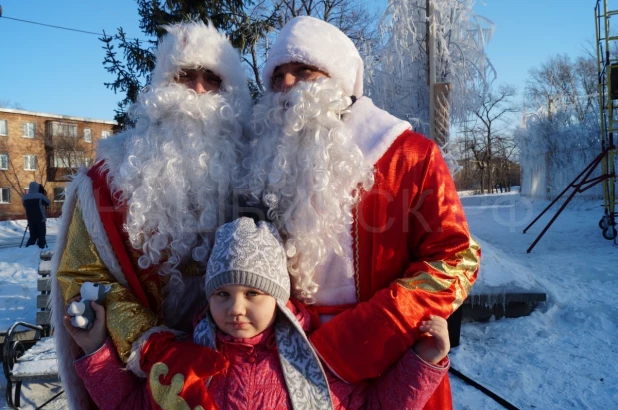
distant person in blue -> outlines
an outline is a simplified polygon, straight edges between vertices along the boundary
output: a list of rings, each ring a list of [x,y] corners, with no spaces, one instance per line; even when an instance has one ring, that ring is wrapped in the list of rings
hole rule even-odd
[[[50,204],[50,200],[46,197],[44,188],[39,184],[34,181],[29,184],[29,192],[23,196],[22,201],[25,210],[30,232],[30,237],[26,244],[26,247],[36,244],[42,249],[46,246],[46,209]]]

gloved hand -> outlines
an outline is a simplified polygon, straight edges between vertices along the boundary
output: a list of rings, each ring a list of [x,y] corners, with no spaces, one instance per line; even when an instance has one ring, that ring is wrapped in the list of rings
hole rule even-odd
[[[228,362],[221,354],[210,348],[197,345],[189,341],[178,341],[172,332],[162,332],[152,334],[141,349],[140,368],[148,374],[148,388],[152,402],[153,408],[165,410],[178,409],[195,409],[199,405],[205,410],[209,409],[216,410],[215,406],[208,394],[205,383],[209,378],[227,368]]]

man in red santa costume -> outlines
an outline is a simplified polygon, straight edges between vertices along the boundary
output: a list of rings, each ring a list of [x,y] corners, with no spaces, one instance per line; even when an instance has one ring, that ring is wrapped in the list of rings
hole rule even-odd
[[[192,314],[203,305],[205,298],[201,291],[202,278],[216,228],[225,222],[224,206],[236,176],[243,145],[243,123],[250,114],[251,99],[238,53],[225,36],[210,25],[198,21],[164,27],[168,32],[161,38],[156,53],[156,63],[149,85],[140,92],[137,103],[129,111],[135,127],[99,142],[96,164],[90,169],[81,171],[67,189],[61,226],[52,263],[53,322],[61,376],[71,409],[83,409],[91,406],[83,385],[74,373],[73,360],[81,354],[62,324],[66,303],[79,294],[81,284],[86,281],[112,284],[105,301],[107,329],[120,357],[127,362],[133,343],[149,329],[164,324],[173,329],[190,331]]]
[[[480,261],[480,248],[470,235],[463,210],[448,168],[436,144],[411,130],[411,125],[376,107],[363,93],[363,61],[351,40],[334,26],[312,17],[297,17],[284,26],[271,50],[264,69],[264,80],[269,91],[254,109],[254,139],[250,158],[244,161],[248,169],[247,186],[268,209],[268,216],[276,223],[284,238],[295,297],[313,305],[315,325],[319,326],[309,337],[325,364],[341,379],[353,383],[379,376],[419,339],[418,322],[432,314],[447,317],[462,304],[476,278]],[[426,408],[443,409],[452,408],[450,385],[446,376]]]

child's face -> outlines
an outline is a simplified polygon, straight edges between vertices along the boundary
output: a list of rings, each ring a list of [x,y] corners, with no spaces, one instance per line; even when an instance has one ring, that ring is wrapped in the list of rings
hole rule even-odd
[[[210,312],[218,328],[225,333],[237,338],[250,338],[261,333],[274,323],[276,316],[276,299],[273,297],[257,289],[239,285],[227,285],[216,290],[210,297],[209,306]]]

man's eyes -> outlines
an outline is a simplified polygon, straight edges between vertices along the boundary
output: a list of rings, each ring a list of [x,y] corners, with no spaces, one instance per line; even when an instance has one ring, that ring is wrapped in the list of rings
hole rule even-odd
[[[211,83],[218,84],[220,85],[222,82],[221,78],[216,75],[212,74],[205,77],[206,81]]]
[[[301,66],[297,71],[298,74],[304,76],[309,76],[315,73],[316,71],[313,67],[307,66]]]

